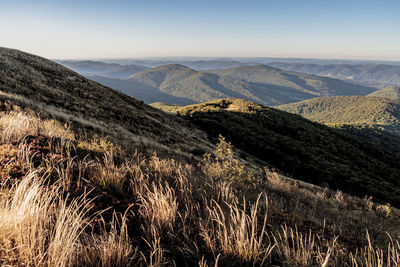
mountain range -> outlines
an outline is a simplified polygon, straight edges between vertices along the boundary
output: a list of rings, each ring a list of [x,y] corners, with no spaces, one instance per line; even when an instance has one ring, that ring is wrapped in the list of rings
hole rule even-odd
[[[133,64],[127,65],[122,65],[114,63],[106,63],[99,61],[89,61],[91,60],[83,61],[72,61],[62,60],[57,62],[68,68],[81,74],[87,76],[98,75],[106,77],[111,78],[125,79],[131,75],[148,69],[147,67]]]
[[[315,97],[335,95],[365,95],[371,93],[375,89],[330,78],[285,71],[263,65],[243,66],[227,69],[207,71],[197,71],[181,65],[174,64],[158,67],[134,74],[122,81],[106,79],[98,76],[94,76],[90,78],[134,97],[140,97],[148,103],[166,101],[171,104],[189,104],[202,102],[225,97],[235,97],[253,101],[266,105],[275,105],[299,101]],[[176,99],[171,101],[164,99],[166,94]]]
[[[370,64],[372,63],[364,64],[360,63],[356,64],[312,64],[296,63],[274,62],[272,63],[268,63],[268,65],[284,70],[300,72],[329,77],[345,80],[369,86],[373,86],[378,88],[382,88],[388,86],[400,86],[400,66],[397,64]]]

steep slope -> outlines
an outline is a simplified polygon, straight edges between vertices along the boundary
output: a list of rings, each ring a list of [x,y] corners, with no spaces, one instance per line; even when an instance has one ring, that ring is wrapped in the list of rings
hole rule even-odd
[[[314,121],[327,124],[362,126],[372,128],[379,128],[398,133],[400,132],[400,101],[380,97],[358,96],[334,96],[336,97],[317,98],[296,103],[279,106],[276,108],[292,113],[297,114]]]
[[[330,77],[357,82],[368,86],[383,87],[393,85],[400,85],[400,65],[376,64],[325,64],[312,64],[294,63],[274,62],[267,65],[286,70],[306,73]]]
[[[378,90],[368,95],[371,96],[376,96],[388,98],[398,100],[400,100],[400,87],[390,86],[391,87],[387,87],[380,90]]]
[[[243,66],[229,69],[209,71],[196,71],[180,65],[167,65],[133,75],[127,79],[133,82],[144,84],[162,92],[173,96],[188,99],[194,102],[202,102],[220,98],[231,97],[241,98],[267,105],[275,105],[299,101],[318,96],[341,95],[365,95],[372,92],[373,89],[333,79],[298,73],[284,71],[263,65],[247,66]],[[170,102],[170,104],[186,104],[181,102]],[[155,99],[153,102],[160,101]]]
[[[123,144],[133,150],[142,147],[152,147],[162,151],[185,154],[195,146],[205,146],[200,134],[192,129],[182,126],[183,121],[148,106],[142,102],[85,78],[66,68],[51,61],[32,55],[15,50],[0,48],[0,96],[4,107],[5,102],[10,103],[11,108],[14,104],[32,109],[43,116],[58,118],[62,121],[71,123],[74,128],[85,128],[85,132],[90,132],[98,134],[103,133],[112,137],[115,142]]]
[[[380,200],[389,201],[393,204],[400,205],[400,182],[398,178],[400,174],[400,168],[397,163],[400,158],[400,154],[396,151],[384,146],[370,142],[368,139],[349,133],[331,128],[276,109],[262,106],[251,102],[238,99],[224,99],[178,108],[175,111],[197,125],[211,136],[216,137],[221,134],[234,145],[298,179],[359,195],[371,195]]]

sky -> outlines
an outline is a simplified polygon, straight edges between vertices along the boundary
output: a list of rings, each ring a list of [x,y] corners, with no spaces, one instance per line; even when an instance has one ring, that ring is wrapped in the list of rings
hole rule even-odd
[[[400,60],[400,0],[366,0],[362,1],[348,0],[266,0],[262,1],[242,0],[219,1],[143,0],[116,0],[112,1],[94,0],[71,0],[67,1],[51,0],[0,0],[0,46],[18,49],[52,59],[160,57],[279,57]]]

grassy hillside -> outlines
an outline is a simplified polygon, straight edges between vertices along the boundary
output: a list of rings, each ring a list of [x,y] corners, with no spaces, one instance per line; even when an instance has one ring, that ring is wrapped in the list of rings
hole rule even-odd
[[[360,64],[312,64],[294,63],[274,62],[267,65],[282,69],[292,71],[307,73],[352,81],[370,86],[382,87],[393,85],[400,85],[400,65],[378,64]]]
[[[0,264],[7,266],[172,266],[269,266],[273,265],[296,266],[340,266],[367,263],[373,266],[379,262],[397,263],[399,250],[396,246],[399,226],[400,212],[387,205],[375,204],[371,198],[360,199],[307,184],[288,180],[268,170],[265,175],[259,175],[248,169],[235,158],[231,145],[221,138],[213,154],[207,154],[200,165],[183,164],[170,159],[160,159],[155,155],[148,157],[137,153],[124,156],[120,147],[106,141],[82,141],[72,146],[79,136],[56,120],[45,120],[24,112],[0,112],[1,189],[0,208]]]
[[[267,105],[275,105],[299,101],[318,96],[341,95],[364,95],[373,91],[373,89],[333,79],[298,73],[284,71],[262,65],[248,66],[243,66],[224,70],[204,71],[195,71],[181,65],[166,65],[136,74],[131,76],[128,80],[132,82],[132,88],[143,88],[145,92],[147,87],[152,87],[152,91],[157,90],[165,94],[189,100],[193,102],[202,102],[220,98],[233,97],[249,100]],[[105,83],[116,88],[124,88],[124,85]],[[163,101],[172,104],[189,104],[182,101],[168,102]],[[153,102],[157,102],[161,100],[155,98]]]
[[[287,113],[282,111],[239,99],[224,99],[179,108],[175,111],[180,114],[198,126],[212,137],[217,137],[220,133],[236,146],[294,177],[298,179],[362,196],[371,195],[378,199],[390,202],[395,205],[400,205],[400,199],[397,195],[400,191],[398,176],[400,171],[396,162],[400,159],[400,154],[394,150],[388,150],[386,146],[374,144],[367,139],[342,131],[333,129]]]
[[[400,87],[392,86],[388,87],[378,90],[368,95],[371,96],[376,96],[388,98],[398,100],[400,100]]]
[[[400,101],[380,97],[346,96],[337,96],[335,97],[317,98],[296,103],[279,106],[276,108],[292,113],[297,114],[314,121],[331,125],[349,125],[388,130],[395,133],[400,133]]]
[[[400,212],[388,204],[379,203],[368,197],[362,199],[285,177],[267,168],[262,171],[249,160],[251,156],[235,148],[221,136],[216,141],[216,146],[209,143],[204,133],[191,126],[187,120],[161,112],[125,95],[86,79],[53,62],[15,50],[0,48],[0,266],[104,266],[286,266],[377,266],[380,262],[393,267],[399,262]],[[261,141],[276,137],[273,144],[289,144],[294,150],[300,147],[293,140],[305,132],[307,143],[314,145],[331,137],[339,147],[348,145],[338,132],[289,114],[241,100],[225,100],[225,102],[204,104],[200,109],[209,113],[233,114],[234,121],[227,117],[226,123],[238,137],[244,127],[248,142],[259,134],[263,134]],[[366,155],[360,154],[360,162],[370,156],[372,169],[375,161],[385,170],[387,161],[376,154],[368,154],[369,145],[362,143]],[[257,127],[262,132],[253,132],[251,118],[257,111],[264,121],[270,121],[270,127]],[[227,128],[220,116],[214,123],[208,123],[214,130]],[[386,179],[378,190],[385,190],[391,176],[383,171],[382,176]],[[353,138],[349,137],[354,149],[360,149]],[[185,111],[189,117],[198,113],[190,114],[191,107]],[[388,158],[394,157],[390,151],[385,151]],[[282,131],[280,135],[264,135],[275,132]],[[196,154],[204,157],[187,159]],[[321,147],[320,155],[326,155]],[[364,171],[371,172],[367,165]]]
[[[67,123],[71,123],[73,128],[80,129],[86,133],[110,136],[117,143],[130,146],[132,150],[138,147],[152,147],[165,152],[184,154],[197,147],[204,150],[204,142],[202,134],[184,126],[182,120],[164,113],[128,96],[87,79],[68,69],[51,61],[15,50],[0,48],[0,97],[3,108],[14,103],[33,110],[42,116],[56,118]]]

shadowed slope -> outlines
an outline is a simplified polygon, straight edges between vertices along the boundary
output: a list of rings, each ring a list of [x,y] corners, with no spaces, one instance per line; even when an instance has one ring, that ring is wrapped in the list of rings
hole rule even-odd
[[[399,190],[400,183],[398,179],[400,171],[397,163],[400,159],[400,154],[383,146],[371,142],[367,139],[342,131],[334,129],[276,109],[262,106],[251,102],[238,99],[224,99],[178,108],[174,110],[197,125],[211,136],[216,138],[220,133],[227,138],[232,144],[296,178],[320,185],[328,186],[334,189],[338,189],[358,195],[371,195],[381,200],[388,201],[396,205],[400,205]]]
[[[201,135],[197,136],[198,132],[189,129],[182,126],[182,120],[150,107],[142,102],[109,88],[87,79],[64,67],[51,61],[32,55],[15,50],[0,48],[0,82],[1,98],[11,100],[12,103],[28,107],[43,115],[61,118],[64,122],[72,122],[75,127],[83,127],[99,134],[104,133],[114,138],[117,143],[129,143],[132,149],[136,147],[145,146],[157,147],[163,150],[173,150],[185,152],[197,146],[204,146]]]

